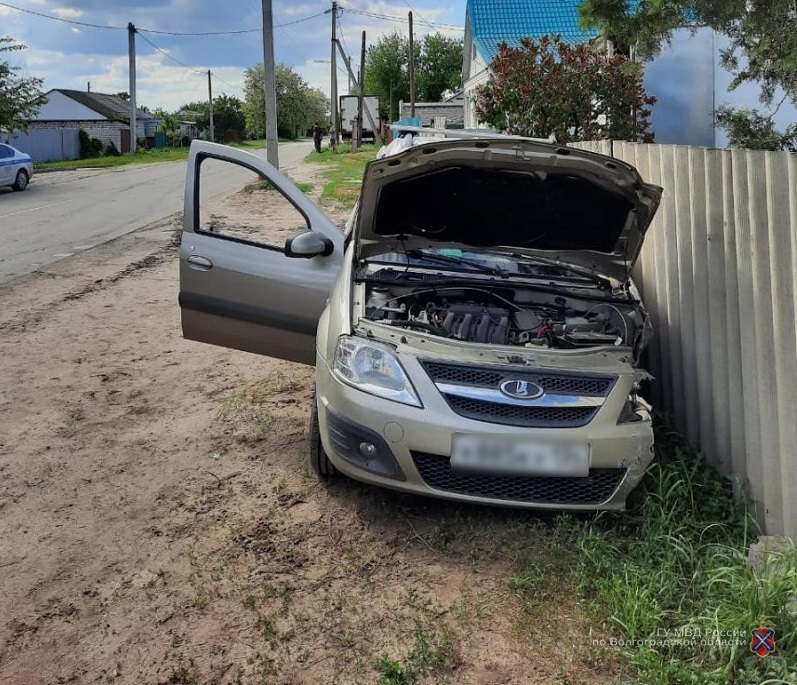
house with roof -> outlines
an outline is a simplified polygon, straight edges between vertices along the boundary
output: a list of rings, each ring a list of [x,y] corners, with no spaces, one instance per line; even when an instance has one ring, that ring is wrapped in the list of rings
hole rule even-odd
[[[119,152],[130,152],[130,103],[118,96],[95,92],[64,89],[53,89],[46,93],[48,99],[29,123],[28,132],[34,135],[37,130],[82,129],[92,137],[102,141],[105,146],[113,144]],[[152,138],[160,122],[146,110],[137,109],[137,138]]]
[[[645,66],[644,85],[648,94],[657,98],[651,117],[652,129],[658,143],[722,147],[728,144],[724,131],[715,128],[715,108],[723,102],[735,107],[759,107],[756,87],[744,87],[728,92],[732,76],[720,64],[720,53],[728,44],[726,39],[709,28],[686,28],[674,32],[670,45],[663,46],[660,54]],[[487,82],[490,76],[489,65],[495,56],[501,43],[518,47],[522,38],[538,39],[545,35],[559,34],[565,42],[573,45],[589,41],[598,35],[593,31],[586,31],[580,27],[578,10],[581,0],[467,0],[463,61],[464,105],[464,124],[466,128],[476,128],[475,104],[477,88]],[[778,113],[776,123],[783,125],[797,118],[797,112],[786,104]]]
[[[475,115],[476,88],[487,83],[490,75],[489,65],[497,55],[499,44],[504,43],[511,47],[519,47],[523,38],[538,39],[545,35],[559,34],[565,42],[573,45],[586,42],[596,37],[597,32],[580,29],[578,10],[581,0],[468,0],[466,12],[463,52],[464,128],[476,128],[479,124]]]

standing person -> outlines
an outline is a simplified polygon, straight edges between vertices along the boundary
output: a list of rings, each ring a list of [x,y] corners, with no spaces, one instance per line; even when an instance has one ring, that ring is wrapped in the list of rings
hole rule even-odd
[[[323,135],[323,131],[317,122],[313,127],[313,139],[314,143],[315,151],[319,153],[321,152],[321,144]]]

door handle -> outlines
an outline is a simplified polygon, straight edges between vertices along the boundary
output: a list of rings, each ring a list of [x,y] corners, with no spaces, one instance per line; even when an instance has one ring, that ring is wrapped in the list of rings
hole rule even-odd
[[[188,257],[187,261],[190,267],[196,270],[205,271],[209,270],[214,266],[211,260],[205,257],[197,255],[192,255]]]

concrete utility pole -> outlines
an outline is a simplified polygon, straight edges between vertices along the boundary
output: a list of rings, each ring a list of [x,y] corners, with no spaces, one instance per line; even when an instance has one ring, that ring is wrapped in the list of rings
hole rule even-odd
[[[333,1],[331,13],[332,17],[331,36],[331,102],[332,124],[334,131],[334,136],[331,137],[333,152],[337,151],[337,142],[340,138],[341,134],[338,118],[338,103],[337,80],[337,55],[336,51],[337,39],[336,34],[337,2]]]
[[[414,118],[415,116],[415,65],[414,42],[413,19],[412,10],[409,13],[409,77],[410,103],[410,116]]]
[[[264,86],[266,126],[267,161],[278,169],[279,165],[277,127],[276,94],[273,29],[272,0],[262,0],[264,64],[265,82]]]
[[[128,23],[129,70],[130,120],[130,153],[135,155],[137,144],[137,119],[136,96],[136,52],[135,39],[136,29],[133,23]]]
[[[208,88],[209,108],[210,130],[210,138],[211,142],[215,142],[214,112],[213,107],[212,84],[211,74],[211,70],[207,70],[208,80]]]

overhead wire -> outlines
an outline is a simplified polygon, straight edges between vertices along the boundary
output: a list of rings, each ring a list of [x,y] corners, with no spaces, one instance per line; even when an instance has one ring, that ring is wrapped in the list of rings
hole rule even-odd
[[[183,62],[172,55],[167,51],[161,48],[144,35],[140,34],[141,38],[156,50],[174,62],[184,67],[197,73],[207,73],[197,67],[193,67]]]
[[[397,17],[397,16],[365,11],[347,7],[339,7],[342,11],[357,15],[394,22],[410,23],[408,17]],[[436,28],[455,31],[464,31],[464,27],[448,24],[423,20],[419,18],[417,23]]]
[[[105,24],[100,24],[62,17],[21,7],[5,2],[0,2],[1,6],[35,16],[63,23],[86,27],[109,30],[127,30],[129,26],[120,26]],[[263,27],[218,31],[194,32],[166,31],[165,30],[136,27],[137,32],[143,32],[154,34],[176,36],[188,36],[192,37],[205,36],[234,35],[261,32]],[[324,15],[324,11],[312,15],[274,25],[275,28],[279,28],[299,24]]]

